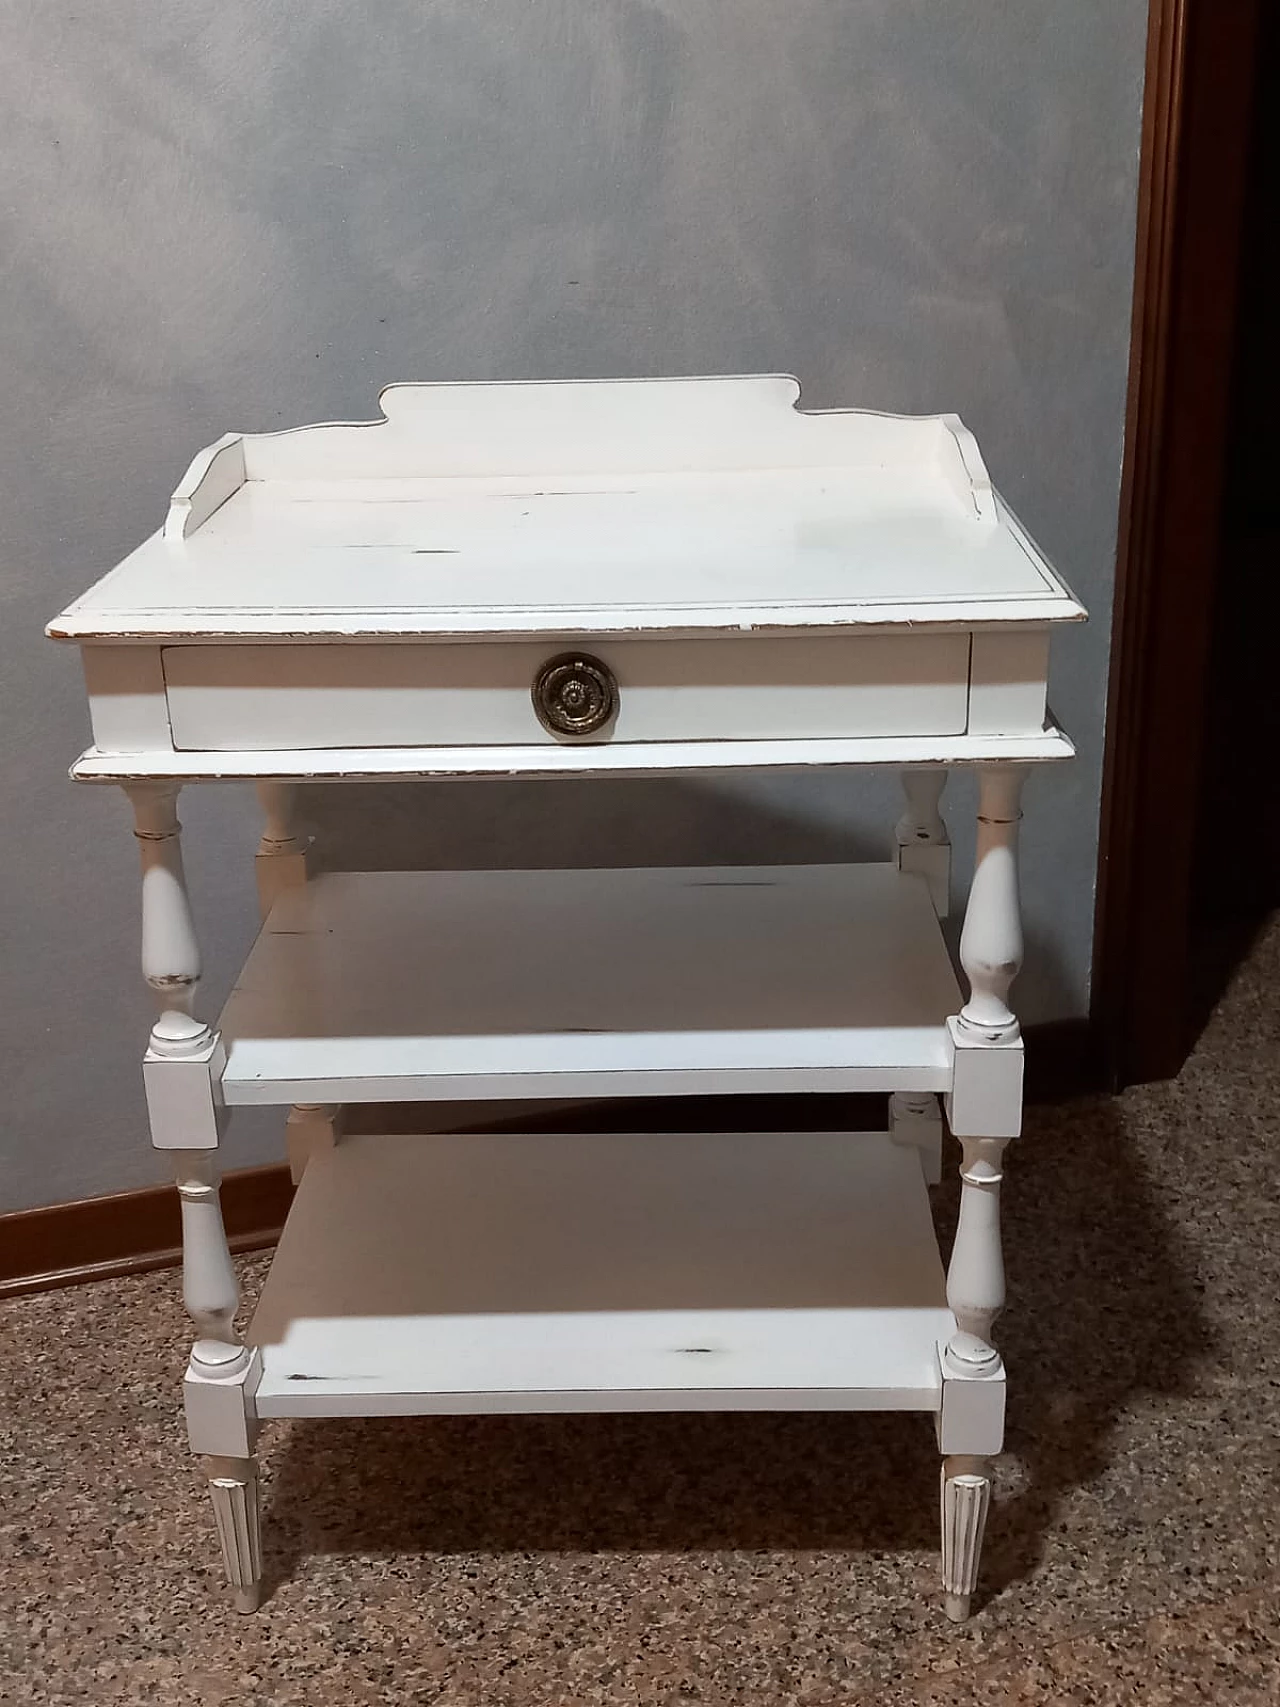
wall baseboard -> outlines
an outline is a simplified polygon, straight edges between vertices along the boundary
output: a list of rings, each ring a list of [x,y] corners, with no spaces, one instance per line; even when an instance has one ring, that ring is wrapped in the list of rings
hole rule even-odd
[[[176,1188],[162,1185],[17,1212],[0,1217],[0,1296],[48,1289],[171,1266],[181,1261],[180,1213]],[[229,1243],[233,1251],[242,1252],[271,1246],[277,1238],[293,1194],[287,1168],[280,1164],[229,1172],[223,1180],[221,1196]]]
[[[0,1217],[0,1298],[174,1266],[181,1261],[179,1206],[175,1188],[163,1185],[17,1212]],[[551,1107],[471,1129],[525,1131],[639,1131],[870,1129],[884,1124],[884,1097],[815,1095],[640,1099]],[[1056,1102],[1105,1088],[1102,1053],[1090,1022],[1080,1018],[1027,1029],[1027,1102]],[[240,1253],[271,1247],[279,1236],[293,1193],[287,1168],[282,1164],[228,1172],[221,1186],[223,1217],[231,1250]],[[411,1131],[421,1129],[422,1104],[366,1105],[348,1111],[348,1130]]]

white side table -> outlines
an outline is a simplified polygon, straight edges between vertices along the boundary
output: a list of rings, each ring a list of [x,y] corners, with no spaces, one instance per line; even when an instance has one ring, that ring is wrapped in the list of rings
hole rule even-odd
[[[83,649],[95,740],[72,774],[123,786],[133,804],[143,867],[143,968],[160,1008],[143,1062],[153,1144],[172,1153],[184,1215],[184,1296],[197,1330],[185,1384],[191,1449],[206,1456],[225,1564],[241,1608],[256,1607],[262,1581],[253,1440],[261,1417],[586,1410],[899,1409],[931,1414],[941,1447],[943,1575],[948,1614],[967,1615],[1003,1424],[1006,1377],[990,1331],[1005,1298],[998,1222],[1002,1151],[1021,1126],[1023,1048],[1007,994],[1022,957],[1015,863],[1020,791],[1028,768],[1072,753],[1045,708],[1049,628],[1085,614],[993,490],[973,439],[956,419],[799,412],[794,380],[761,378],[390,388],[381,422],[224,438],[194,460],[159,531],[50,626]],[[291,787],[300,780],[647,774],[872,765],[900,768],[907,801],[886,864],[851,867],[330,874],[310,880]],[[342,1138],[341,1104],[422,1099],[630,1096],[772,1090],[888,1092],[889,1133]],[[185,783],[255,778],[267,819],[256,862],[264,926],[216,1026],[194,1011],[200,960],[183,877],[176,800]],[[232,1330],[238,1295],[218,1202],[218,1146],[229,1108],[284,1105],[297,1194],[247,1341]],[[951,851],[939,804],[952,765],[979,769],[977,860],[961,940],[965,1001],[942,940]],[[925,1189],[939,1170],[940,1101],[963,1150],[960,1224],[945,1281]]]

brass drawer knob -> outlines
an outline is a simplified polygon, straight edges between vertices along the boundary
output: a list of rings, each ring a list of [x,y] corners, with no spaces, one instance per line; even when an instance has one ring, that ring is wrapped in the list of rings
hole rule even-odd
[[[538,719],[546,729],[557,736],[582,737],[596,733],[616,716],[619,700],[617,681],[609,668],[597,658],[585,653],[570,652],[557,655],[543,665],[533,683],[532,702]]]

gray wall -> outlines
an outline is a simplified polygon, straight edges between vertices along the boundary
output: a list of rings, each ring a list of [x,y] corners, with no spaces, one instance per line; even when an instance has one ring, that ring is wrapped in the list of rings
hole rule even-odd
[[[1053,700],[1080,742],[1081,762],[1030,788],[1025,883],[1031,955],[1019,1002],[1029,1020],[1081,1013],[1087,1000],[1103,703],[1126,365],[1145,10],[1140,0],[627,0],[275,0],[115,0],[111,6],[13,0],[0,13],[0,94],[9,121],[0,163],[0,562],[7,939],[0,973],[4,1207],[59,1201],[164,1177],[146,1144],[137,1063],[151,1008],[138,980],[134,851],[123,801],[64,781],[88,733],[75,655],[39,639],[42,622],[159,523],[168,491],[194,450],[223,432],[372,415],[379,384],[400,379],[795,371],[811,405],[963,413],[1002,488],[1095,616],[1057,642]],[[879,848],[896,806],[890,784],[833,775],[801,780],[360,790],[312,801],[333,861],[400,860],[486,864],[835,857]],[[242,791],[209,789],[184,796],[191,876],[208,953],[207,1002],[219,1002],[253,931],[249,862],[256,817]],[[258,1120],[230,1137],[232,1165],[274,1155],[278,1123]],[[971,796],[959,785],[952,817],[962,824]]]

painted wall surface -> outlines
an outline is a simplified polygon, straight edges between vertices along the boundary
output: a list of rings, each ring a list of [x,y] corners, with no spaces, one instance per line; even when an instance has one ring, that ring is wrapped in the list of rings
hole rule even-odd
[[[1080,743],[1080,762],[1029,788],[1025,872],[1029,957],[1019,1003],[1028,1020],[1082,1013],[1087,999],[1108,624],[1121,459],[1145,21],[1142,0],[843,0],[380,0],[375,8],[331,0],[116,0],[109,6],[14,0],[0,11],[0,374],[0,547],[6,943],[0,965],[0,1208],[56,1201],[165,1177],[147,1146],[137,1065],[151,1009],[137,974],[136,861],[123,801],[64,780],[88,730],[75,654],[39,638],[44,621],[155,526],[191,453],[223,432],[372,415],[387,380],[795,371],[810,405],[960,413],[977,434],[997,482],[1095,616],[1056,644],[1053,703]],[[807,779],[326,790],[310,802],[331,862],[513,864],[833,858],[881,851],[897,807],[893,782],[830,774]],[[215,1011],[254,930],[250,865],[257,815],[245,790],[212,788],[183,796],[190,873],[207,951],[206,1011]],[[279,1122],[240,1120],[227,1145],[230,1166],[276,1155]],[[954,788],[951,816],[965,845],[972,794]]]

